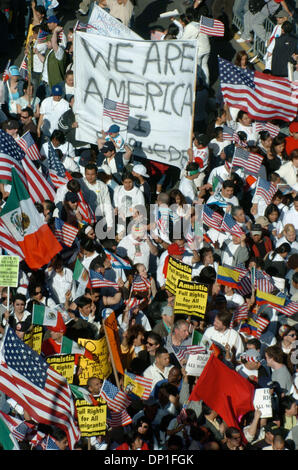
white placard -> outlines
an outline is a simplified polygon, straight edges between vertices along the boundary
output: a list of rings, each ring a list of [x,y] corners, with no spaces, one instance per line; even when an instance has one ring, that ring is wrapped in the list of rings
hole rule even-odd
[[[211,354],[212,353],[208,353],[206,354],[200,354],[190,355],[187,361],[187,363],[185,369],[187,374],[193,376],[200,376],[204,368],[208,361]]]
[[[271,418],[272,416],[272,403],[271,399],[270,390],[269,388],[263,388],[259,389],[255,389],[254,403],[253,401],[255,409],[260,410],[262,414],[261,415],[262,418]]]
[[[120,133],[127,131],[126,143],[133,147],[135,155],[174,166],[183,169],[188,160],[187,151],[190,145],[192,133],[192,114],[195,95],[194,86],[196,71],[197,44],[196,40],[182,41],[140,41],[120,39],[75,31],[75,113],[78,124],[76,139],[95,144],[103,126],[103,103],[105,98],[129,106],[129,118],[125,128],[120,129]]]
[[[90,29],[90,34],[98,34],[110,37],[114,37],[126,39],[143,39],[129,28],[123,24],[98,5],[94,3],[92,11],[88,21],[89,26],[90,24],[95,29]]]

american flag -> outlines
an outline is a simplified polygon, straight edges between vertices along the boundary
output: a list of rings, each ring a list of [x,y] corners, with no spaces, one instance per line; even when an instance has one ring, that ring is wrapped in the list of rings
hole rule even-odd
[[[41,44],[46,42],[48,37],[49,33],[46,32],[40,29],[38,33],[37,38],[36,40],[37,44]]]
[[[136,307],[140,305],[144,300],[145,299],[138,299],[135,297],[130,297],[129,299],[125,300],[125,304],[128,309],[131,310]]]
[[[209,227],[213,228],[216,230],[221,231],[221,226],[223,219],[223,217],[218,213],[212,210],[208,205],[204,204],[203,209],[203,223],[204,223]]]
[[[279,312],[284,314],[285,315],[290,317],[291,316],[298,312],[298,302],[296,301],[292,301],[288,299],[287,299],[284,305],[285,306],[282,306],[274,305],[274,308]]]
[[[0,410],[0,414],[3,419],[4,420],[13,436],[19,441],[23,441],[26,437],[27,440],[31,440],[31,439],[36,432],[36,426],[33,424],[23,420],[16,418],[13,416],[6,414],[1,411]]]
[[[241,109],[247,112],[252,119],[269,121],[271,119],[278,119],[286,121],[293,121],[297,115],[298,97],[298,83],[290,81],[286,78],[269,75],[256,71],[244,70],[228,61],[218,57],[221,88],[224,100],[227,105]]]
[[[225,30],[224,25],[221,21],[210,18],[203,16],[201,16],[200,25],[200,32],[212,36],[217,36],[221,37],[225,35],[224,34]]]
[[[263,178],[259,177],[257,183],[255,193],[256,196],[260,196],[268,205],[270,204],[275,193],[277,192],[278,188],[277,186]]]
[[[28,80],[28,58],[26,53],[19,68],[19,71],[21,76],[24,80]]]
[[[80,199],[79,203],[78,204],[78,209],[85,223],[92,224],[96,223],[96,218],[94,213],[90,206],[88,205],[84,199],[82,192],[83,191],[79,191],[78,195]]]
[[[256,131],[259,132],[264,131],[268,131],[273,139],[275,137],[280,133],[280,128],[277,126],[269,122],[264,123],[262,122],[256,122],[255,127]]]
[[[116,102],[112,100],[106,98],[104,99],[103,112],[103,116],[106,116],[110,118],[114,121],[127,122],[129,117],[130,110],[128,105]]]
[[[26,155],[22,161],[22,164],[24,169],[28,187],[29,194],[34,202],[42,202],[45,200],[49,200],[53,201],[55,197],[55,191],[53,187],[49,183],[43,175],[35,166],[32,160]]]
[[[13,138],[13,137],[0,130],[0,179],[11,184],[11,169],[14,167],[34,202],[42,202],[47,199],[54,200],[55,195],[55,191],[49,184],[41,173],[37,170],[32,161],[17,142]]]
[[[53,438],[49,435],[47,435],[40,443],[42,450],[60,450],[58,446],[55,442]]]
[[[137,375],[130,372],[125,371],[125,375],[127,375],[130,379],[134,381],[138,384],[142,386],[144,389],[143,395],[140,398],[143,400],[147,400],[151,394],[153,381],[152,379]]]
[[[66,246],[71,247],[78,233],[79,229],[65,222],[64,222],[59,218],[55,218],[55,233],[54,233],[58,241],[62,244]]]
[[[255,289],[259,289],[260,291],[265,292],[272,293],[275,288],[274,282],[273,281],[270,275],[269,275],[265,272],[261,270],[256,270],[255,275]]]
[[[151,286],[151,282],[150,279],[145,278],[139,275],[136,275],[133,280],[132,285],[131,287],[132,291],[138,292],[142,292],[147,291],[149,290]]]
[[[105,279],[102,274],[91,269],[90,268],[89,275],[90,283],[92,288],[112,287],[116,289],[120,289],[119,288],[118,284],[112,281]]]
[[[240,143],[240,139],[239,136],[236,131],[235,131],[231,128],[225,125],[223,127],[223,139],[229,141],[233,141],[239,144]]]
[[[241,168],[243,168],[250,172],[258,174],[261,166],[262,165],[263,157],[259,155],[238,147],[239,148],[235,148],[232,163],[233,166],[237,166]]]
[[[2,219],[0,219],[0,246],[8,255],[15,256],[19,256],[21,260],[25,259],[24,253],[20,247],[16,242],[16,241],[7,228]]]
[[[25,134],[16,141],[21,147],[31,160],[40,160],[41,156],[38,148],[29,131],[28,130]]]
[[[270,322],[271,321],[260,316],[258,316],[255,320],[258,326],[257,327],[257,337],[259,338],[262,334],[263,332],[269,324]]]
[[[8,81],[9,77],[9,70],[11,62],[11,60],[8,60],[8,62],[3,73],[2,78],[3,83],[6,83],[4,82]]]
[[[15,168],[18,174],[26,188],[28,187],[24,170],[21,163],[25,155],[25,153],[21,148],[15,141],[12,136],[0,129],[0,180],[5,183],[10,184],[12,180],[11,171],[13,166]]]
[[[97,30],[97,28],[89,24],[81,23],[83,22],[78,21],[74,29],[76,32],[76,30],[80,31],[84,30],[82,31],[90,29]]]
[[[247,319],[250,310],[248,305],[246,304],[248,303],[245,303],[241,305],[233,312],[232,318],[230,324],[230,328],[234,328],[233,327],[236,321],[241,321]]]
[[[57,188],[62,185],[65,185],[72,178],[66,170],[62,162],[60,161],[56,151],[51,143],[52,142],[48,142],[48,160],[49,172],[50,178],[54,186]]]
[[[132,423],[132,420],[126,410],[124,410],[120,412],[114,412],[110,410],[108,410],[107,421],[108,426],[112,428],[117,427],[123,427],[128,425]]]
[[[230,233],[238,237],[240,237],[245,234],[244,233],[240,226],[233,218],[230,213],[226,213],[223,218],[221,229],[222,231]]]
[[[102,386],[100,393],[100,397],[102,397],[107,403],[108,408],[115,412],[119,413],[127,408],[131,403],[131,401],[128,396],[109,381],[105,379]]]
[[[204,347],[196,345],[188,346],[175,346],[173,345],[172,347],[175,354],[179,362],[180,362],[185,359],[190,355],[201,354],[206,352],[206,350]]]
[[[2,341],[2,360],[0,364],[0,389],[7,395],[16,400],[33,419],[40,423],[61,427],[67,434],[70,448],[72,449],[74,444],[79,438],[80,434],[74,421],[74,406],[71,393],[66,379],[51,368],[44,359],[17,337],[15,333],[10,327],[6,327]]]

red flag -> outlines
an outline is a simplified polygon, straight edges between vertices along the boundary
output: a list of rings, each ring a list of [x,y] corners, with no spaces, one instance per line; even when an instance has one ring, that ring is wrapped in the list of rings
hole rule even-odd
[[[239,418],[254,409],[253,402],[254,392],[255,388],[250,382],[235,371],[232,370],[212,354],[209,359],[190,396],[188,401],[198,401],[202,400],[211,408],[218,413],[225,422],[228,427],[233,426],[239,429]]]

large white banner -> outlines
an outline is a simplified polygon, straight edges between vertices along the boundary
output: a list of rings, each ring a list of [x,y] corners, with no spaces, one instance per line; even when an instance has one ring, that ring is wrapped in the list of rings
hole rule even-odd
[[[105,36],[122,38],[127,39],[135,39],[139,40],[142,38],[129,28],[112,16],[102,8],[95,4],[94,5],[91,14],[87,23],[96,29],[90,29],[90,34],[100,34]]]
[[[102,128],[105,124],[103,118],[103,101],[107,99],[129,106],[129,119],[125,126],[127,128],[127,143],[134,147],[135,155],[183,168],[188,159],[187,152],[191,142],[193,106],[195,97],[194,88],[197,51],[196,41],[136,41],[114,38],[81,32],[75,32],[75,110],[78,126],[76,135],[77,139],[96,144]],[[124,134],[126,129],[122,128]]]

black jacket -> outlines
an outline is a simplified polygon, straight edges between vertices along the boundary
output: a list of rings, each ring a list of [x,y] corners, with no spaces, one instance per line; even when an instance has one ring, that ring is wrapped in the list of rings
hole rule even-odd
[[[288,62],[295,63],[292,58],[292,55],[297,52],[297,38],[287,33],[286,33],[275,39],[275,46],[273,50],[272,57],[272,65],[271,69],[272,75],[283,77],[288,77]]]

